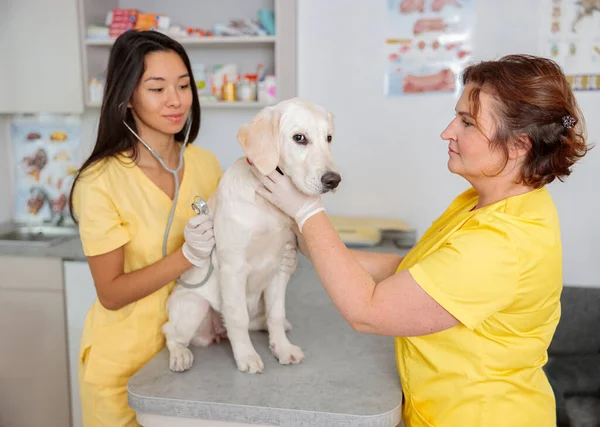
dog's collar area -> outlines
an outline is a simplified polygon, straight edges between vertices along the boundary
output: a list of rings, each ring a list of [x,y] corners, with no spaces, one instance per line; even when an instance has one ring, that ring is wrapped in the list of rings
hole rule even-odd
[[[276,169],[279,174],[284,175],[282,171],[279,167],[278,165],[276,168]],[[249,165],[253,165],[253,164],[246,156],[246,160]]]

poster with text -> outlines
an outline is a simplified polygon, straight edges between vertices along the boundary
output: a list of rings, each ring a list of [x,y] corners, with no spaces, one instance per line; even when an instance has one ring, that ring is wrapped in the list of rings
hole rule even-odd
[[[80,165],[80,146],[81,140],[80,119],[74,116],[50,115],[18,116],[11,123],[11,138],[13,181],[14,218],[16,222],[31,223],[39,223],[51,221],[62,215],[66,223],[70,223],[67,203],[74,176]]]
[[[386,64],[385,83],[385,94],[389,97],[428,93],[458,93],[460,89],[459,74],[470,59],[472,48],[472,37],[475,21],[475,0],[387,0],[387,12],[388,24],[385,45]]]
[[[556,61],[562,68],[574,90],[585,91],[600,91],[600,0],[544,0],[544,17],[542,37],[543,49],[543,55]]]

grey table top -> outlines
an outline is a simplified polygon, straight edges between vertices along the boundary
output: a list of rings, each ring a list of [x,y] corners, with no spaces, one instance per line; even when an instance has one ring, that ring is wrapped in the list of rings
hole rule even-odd
[[[56,258],[64,260],[84,261],[84,263],[87,259],[83,252],[83,249],[80,241],[77,237],[53,246],[39,246],[31,245],[26,246],[0,245],[0,256],[15,256],[38,257],[45,257]]]
[[[84,254],[80,239],[75,237],[51,246],[31,244],[0,244],[0,256],[15,256],[38,257],[46,257],[57,258],[65,260],[87,261],[86,256]],[[0,223],[0,232],[8,231],[11,226],[10,222]]]
[[[294,328],[289,333],[290,341],[303,349],[306,358],[302,364],[286,366],[278,364],[268,347],[268,335],[264,332],[251,333],[253,344],[263,360],[265,369],[263,374],[247,374],[237,370],[229,341],[202,349],[192,348],[195,360],[191,369],[183,373],[172,373],[168,367],[168,351],[164,349],[130,379],[128,390],[130,407],[139,412],[161,415],[259,424],[293,426],[396,426],[400,421],[401,388],[395,361],[393,338],[360,334],[350,327],[335,308],[322,286],[311,263],[300,255],[298,269],[289,284],[286,300],[287,315]],[[405,251],[388,244],[369,250],[405,253]]]

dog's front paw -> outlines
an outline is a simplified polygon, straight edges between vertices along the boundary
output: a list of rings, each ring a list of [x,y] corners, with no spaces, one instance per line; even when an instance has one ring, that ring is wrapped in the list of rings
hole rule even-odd
[[[278,360],[280,364],[296,364],[301,363],[304,359],[304,354],[300,347],[292,344],[282,345],[278,345],[275,343],[271,343],[270,346],[272,352]]]
[[[264,365],[262,360],[256,351],[252,352],[240,357],[236,357],[236,363],[239,370],[243,372],[254,373],[262,373],[264,369]]]
[[[169,366],[172,371],[177,372],[182,372],[189,369],[192,365],[193,361],[193,353],[186,347],[179,345],[175,347],[170,352],[170,359]]]

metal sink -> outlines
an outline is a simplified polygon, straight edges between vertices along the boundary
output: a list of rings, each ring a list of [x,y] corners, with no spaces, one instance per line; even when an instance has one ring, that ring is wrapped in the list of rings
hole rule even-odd
[[[77,237],[79,232],[76,227],[43,225],[14,225],[4,230],[0,231],[0,245],[24,245],[28,246],[32,245],[49,247]]]

